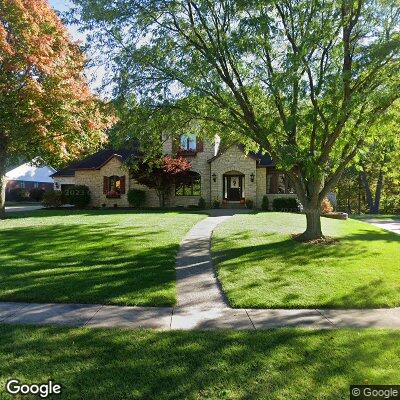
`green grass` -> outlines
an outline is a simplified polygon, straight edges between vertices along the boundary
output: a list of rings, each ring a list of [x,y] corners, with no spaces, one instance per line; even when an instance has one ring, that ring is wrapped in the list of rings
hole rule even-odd
[[[302,232],[305,227],[305,216],[298,214],[272,213],[259,213],[257,214],[236,216],[218,228],[214,234],[212,250],[218,270],[218,275],[224,290],[232,306],[240,308],[358,308],[391,307],[400,305],[400,236],[359,221],[351,220],[344,221],[322,218],[324,234],[340,239],[338,243],[329,245],[301,244],[293,240],[290,234]]]
[[[400,373],[400,332],[387,330],[346,330],[320,331],[287,329],[266,331],[170,332],[86,329],[82,328],[21,327],[2,325],[0,329],[0,398],[8,398],[4,392],[5,382],[11,378],[21,379],[21,383],[40,383],[51,379],[63,386],[62,399],[137,399],[178,400],[202,399],[331,400],[348,399],[349,384],[398,384]]]
[[[112,210],[108,211],[77,211],[69,210],[51,211],[46,210],[27,213],[14,213],[11,218],[0,223],[0,300],[5,301],[65,302],[72,303],[98,303],[128,305],[173,305],[176,299],[175,286],[175,258],[182,238],[195,223],[206,216],[201,214],[180,212],[137,212]]]

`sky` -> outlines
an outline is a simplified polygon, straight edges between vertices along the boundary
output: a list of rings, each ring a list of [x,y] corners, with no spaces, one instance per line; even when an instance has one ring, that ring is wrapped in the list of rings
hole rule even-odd
[[[97,92],[102,98],[107,98],[108,94],[104,89],[100,91],[99,88],[102,83],[102,79],[105,74],[105,70],[100,66],[96,67],[86,69],[86,75],[88,78],[90,86],[92,90]],[[71,1],[67,0],[49,0],[50,5],[56,10],[62,13],[70,10],[73,5]],[[77,26],[71,25],[66,25],[73,39],[83,43],[85,42],[85,35],[79,32]]]

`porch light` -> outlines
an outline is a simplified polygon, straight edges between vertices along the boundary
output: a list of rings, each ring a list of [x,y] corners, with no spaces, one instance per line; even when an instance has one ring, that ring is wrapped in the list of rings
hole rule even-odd
[[[215,173],[212,174],[213,182],[216,182],[216,179],[217,177]]]
[[[251,182],[254,182],[255,175],[253,174],[255,173],[251,173],[250,178]]]

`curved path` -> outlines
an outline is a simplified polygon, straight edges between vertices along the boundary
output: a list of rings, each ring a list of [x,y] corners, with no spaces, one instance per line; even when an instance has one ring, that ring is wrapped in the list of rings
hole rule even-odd
[[[298,310],[290,309],[234,309],[230,308],[222,292],[214,271],[210,249],[212,231],[220,224],[233,216],[247,210],[211,210],[209,217],[196,224],[183,240],[177,258],[177,307],[131,307],[79,304],[43,304],[0,302],[0,323],[21,324],[50,324],[95,327],[116,327],[162,329],[266,329],[282,327],[304,327],[320,329],[328,329],[346,327],[366,328],[371,327],[400,328],[400,308],[382,309],[327,310],[309,309]]]

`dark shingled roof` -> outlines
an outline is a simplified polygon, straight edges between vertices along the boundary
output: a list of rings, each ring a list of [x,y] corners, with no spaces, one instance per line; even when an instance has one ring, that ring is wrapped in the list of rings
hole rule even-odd
[[[259,153],[253,153],[251,154],[259,160],[259,161],[257,165],[263,167],[271,167],[275,165],[270,155],[266,153],[264,154],[261,152],[257,152]]]
[[[129,158],[133,158],[139,156],[138,148],[134,148],[132,149],[121,149],[117,150],[113,149],[109,149],[101,150],[96,153],[81,160],[73,163],[62,169],[53,174],[52,177],[66,176],[65,177],[75,176],[75,170],[94,170],[99,169],[110,160],[113,156],[119,157],[123,162]]]

